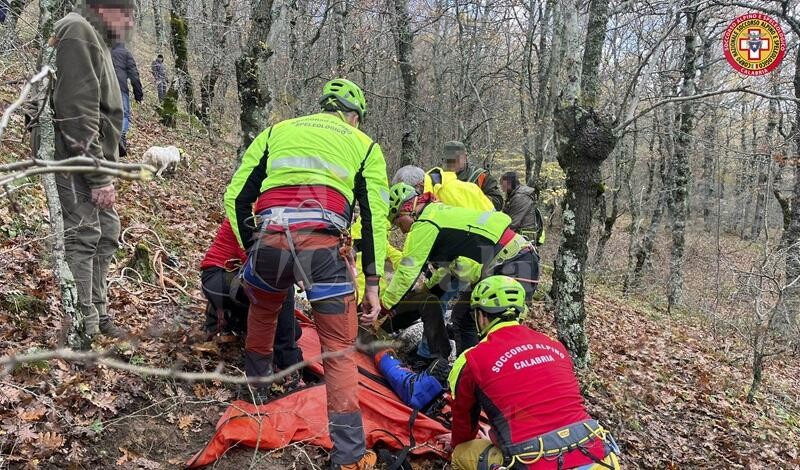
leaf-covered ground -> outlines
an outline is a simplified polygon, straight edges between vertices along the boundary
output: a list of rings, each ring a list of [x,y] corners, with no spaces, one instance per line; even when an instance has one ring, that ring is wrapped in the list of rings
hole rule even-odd
[[[764,386],[755,405],[745,403],[750,359],[745,344],[722,331],[712,331],[698,315],[667,316],[641,299],[623,299],[620,293],[592,283],[588,290],[588,325],[593,353],[592,372],[581,376],[591,413],[611,427],[623,450],[626,468],[800,468],[799,442],[800,436],[800,365],[797,357],[778,357],[769,361]],[[125,233],[111,273],[111,305],[119,323],[134,333],[134,340],[116,346],[109,340],[97,341],[96,348],[115,347],[118,355],[134,364],[181,368],[187,370],[213,370],[222,357],[227,372],[238,372],[240,351],[235,347],[220,348],[197,340],[202,317],[197,266],[222,217],[221,194],[235,163],[235,145],[210,140],[196,128],[192,134],[184,122],[177,132],[156,125],[151,107],[137,108],[129,160],[137,160],[149,145],[180,145],[190,157],[190,170],[180,169],[175,177],[156,181],[119,184],[119,210]],[[106,368],[53,361],[22,366],[0,379],[0,468],[172,468],[180,466],[211,437],[217,418],[236,394],[236,389],[216,383],[190,384],[140,377]],[[58,292],[50,270],[47,212],[39,185],[34,181],[17,191],[13,200],[0,201],[0,353],[11,354],[58,346],[61,321]],[[216,468],[240,468],[252,465],[268,468],[320,468],[326,456],[318,450],[299,445],[268,454],[236,449],[222,459]],[[140,279],[129,267],[135,246],[144,244],[158,260],[155,271],[163,270],[164,285],[158,272],[151,281]],[[2,161],[25,157],[24,139],[17,121],[0,148]],[[532,316],[533,324],[552,334],[551,317],[540,304]],[[0,104],[16,91],[15,85],[0,87]],[[441,468],[442,462],[420,462],[421,466]],[[179,262],[170,268],[169,257]]]

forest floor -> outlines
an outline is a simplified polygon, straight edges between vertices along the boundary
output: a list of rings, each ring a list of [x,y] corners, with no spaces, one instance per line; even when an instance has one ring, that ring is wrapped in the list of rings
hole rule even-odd
[[[706,316],[690,309],[669,316],[663,309],[654,288],[625,299],[613,282],[596,272],[587,289],[588,328],[592,352],[592,370],[581,378],[590,412],[612,429],[622,449],[626,468],[800,468],[800,357],[788,355],[771,358],[755,404],[745,403],[751,357],[747,343],[738,336],[710,327]],[[150,105],[134,108],[134,126],[129,136],[131,150],[127,161],[136,161],[149,145],[178,145],[186,150],[191,166],[164,180],[118,183],[118,209],[125,232],[111,272],[110,303],[119,324],[132,331],[134,339],[121,344],[99,339],[94,348],[114,348],[117,355],[133,364],[198,371],[211,370],[223,359],[226,372],[239,373],[240,351],[233,347],[222,349],[196,339],[204,318],[197,267],[222,218],[221,196],[235,164],[235,146],[188,129],[184,121],[175,131],[157,125]],[[235,389],[218,383],[186,383],[137,376],[102,366],[87,366],[58,360],[19,366],[9,375],[0,377],[0,468],[177,468],[207,443],[221,414],[235,396]],[[40,184],[33,180],[0,203],[0,351],[5,355],[58,347],[62,319],[59,307],[60,297],[50,268],[47,212]],[[222,458],[213,468],[322,468],[324,451],[297,445],[269,453],[237,448]],[[155,256],[174,257],[180,265],[164,272],[180,289],[132,278],[127,267],[137,244],[146,244]],[[17,118],[0,146],[0,162],[25,158],[27,149]],[[535,305],[530,323],[553,335],[552,316],[543,305]],[[703,278],[708,267],[689,265],[687,292],[693,288],[692,280]],[[0,104],[5,105],[20,85],[0,85]],[[624,234],[610,241],[609,253],[626,243]],[[552,264],[554,245],[544,249],[543,264]],[[444,462],[416,462],[422,468],[442,468]],[[551,245],[558,238],[551,232]]]

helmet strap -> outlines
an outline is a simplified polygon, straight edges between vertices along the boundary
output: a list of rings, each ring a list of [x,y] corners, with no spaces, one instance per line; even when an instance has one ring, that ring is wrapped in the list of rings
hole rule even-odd
[[[473,309],[473,317],[475,324],[477,332],[478,331],[481,338],[485,337],[491,329],[499,323],[509,321],[513,320],[505,315],[514,309],[509,309],[509,310],[491,320],[486,326],[485,328],[481,329],[478,321],[478,317],[480,309]],[[485,317],[487,315],[484,313]]]
[[[337,108],[336,112],[338,116],[339,116],[341,120],[349,125],[349,122],[342,111],[338,109]],[[353,127],[357,129],[359,128],[360,124],[360,118]]]

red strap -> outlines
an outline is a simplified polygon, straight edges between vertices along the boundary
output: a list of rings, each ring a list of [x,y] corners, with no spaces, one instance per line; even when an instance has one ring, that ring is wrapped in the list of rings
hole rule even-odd
[[[508,228],[507,228],[503,234],[500,238],[498,242],[501,246],[505,247],[517,234],[512,230]]]

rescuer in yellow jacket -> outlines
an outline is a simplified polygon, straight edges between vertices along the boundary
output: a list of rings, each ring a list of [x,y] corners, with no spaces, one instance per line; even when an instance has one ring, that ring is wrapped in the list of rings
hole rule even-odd
[[[419,358],[427,362],[431,362],[439,358],[448,359],[451,353],[451,348],[445,325],[443,307],[437,296],[425,290],[411,292],[406,296],[394,307],[386,321],[381,323],[381,327],[385,332],[390,333],[407,328],[419,319],[423,321],[423,335],[425,347],[425,355]],[[365,283],[365,279],[360,269],[361,229],[361,222],[359,217],[354,223],[351,230],[356,257],[355,262],[358,299],[362,299]],[[393,270],[399,269],[403,254],[387,241],[387,258]],[[380,284],[380,290],[385,291],[388,286],[383,277]],[[386,219],[387,227],[391,227],[391,223]]]
[[[284,299],[295,283],[302,282],[311,306],[323,350],[334,354],[324,359],[330,437],[333,443],[331,459],[333,469],[372,469],[376,460],[375,453],[367,451],[358,399],[358,371],[354,353],[349,351],[356,339],[358,322],[353,283],[343,251],[350,246],[346,235],[351,224],[353,207],[357,201],[362,219],[362,270],[366,277],[362,321],[371,323],[379,314],[378,284],[383,272],[387,238],[386,165],[380,146],[359,129],[365,117],[367,106],[363,91],[351,81],[337,78],[326,83],[319,102],[321,112],[283,121],[265,129],[249,146],[225,194],[225,205],[234,233],[249,256],[241,273],[250,302],[245,350],[245,372],[248,377],[263,377],[272,374],[273,343],[277,316]],[[268,387],[258,386],[255,395],[256,401],[269,400]]]
[[[481,211],[450,206],[437,202],[430,193],[418,194],[414,188],[400,182],[390,189],[389,213],[392,220],[407,235],[404,243],[402,260],[388,287],[380,293],[383,310],[391,310],[410,292],[427,263],[462,271],[455,274],[468,284],[473,284],[490,275],[499,274],[507,275],[523,282],[527,300],[531,300],[538,281],[538,256],[529,242],[509,228],[511,220],[506,214],[493,211]],[[469,301],[471,288],[461,293],[452,313],[453,325],[458,354],[478,343],[478,334],[474,323],[469,317]]]
[[[391,180],[393,185],[402,182],[415,188],[419,194],[430,193],[434,195],[438,201],[450,206],[470,208],[478,210],[489,211],[495,210],[493,203],[483,192],[479,186],[474,183],[459,180],[457,174],[437,167],[433,168],[426,173],[422,168],[411,165],[400,168]]]

